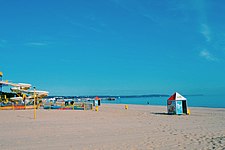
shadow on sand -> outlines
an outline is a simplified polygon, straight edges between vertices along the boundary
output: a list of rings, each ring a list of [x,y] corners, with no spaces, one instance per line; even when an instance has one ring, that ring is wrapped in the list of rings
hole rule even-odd
[[[150,113],[156,115],[171,115],[167,113],[154,112]]]
[[[17,115],[18,118],[23,118],[30,119],[34,119],[34,117],[27,116]]]

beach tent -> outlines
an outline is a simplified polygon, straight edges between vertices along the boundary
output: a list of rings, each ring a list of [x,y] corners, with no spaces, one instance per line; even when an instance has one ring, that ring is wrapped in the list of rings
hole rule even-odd
[[[175,92],[172,96],[171,95],[167,101],[167,106],[168,114],[187,114],[187,99],[177,92]]]

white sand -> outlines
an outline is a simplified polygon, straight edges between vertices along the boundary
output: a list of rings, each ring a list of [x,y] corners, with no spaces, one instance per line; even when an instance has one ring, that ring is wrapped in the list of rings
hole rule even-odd
[[[180,116],[174,115],[166,115],[166,107],[158,106],[147,106],[129,105],[129,109],[125,110],[123,105],[114,105],[104,104],[100,107],[98,112],[92,111],[55,110],[37,110],[37,119],[33,120],[33,110],[0,110],[0,150],[8,150],[49,149],[122,149],[120,150],[129,149],[141,149],[145,150],[150,149],[197,149],[225,149],[225,109],[197,108],[191,108],[191,116],[185,115]]]

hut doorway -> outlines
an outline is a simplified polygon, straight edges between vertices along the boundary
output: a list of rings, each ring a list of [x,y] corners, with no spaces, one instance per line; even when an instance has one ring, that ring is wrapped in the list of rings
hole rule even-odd
[[[187,104],[185,99],[183,102],[182,100],[182,105],[183,113],[187,114]]]

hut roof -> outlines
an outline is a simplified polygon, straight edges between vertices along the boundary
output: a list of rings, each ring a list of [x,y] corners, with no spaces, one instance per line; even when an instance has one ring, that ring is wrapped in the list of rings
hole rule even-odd
[[[176,92],[167,100],[187,100],[187,99],[177,92]]]
[[[101,99],[97,96],[96,95],[95,100],[99,100]]]

